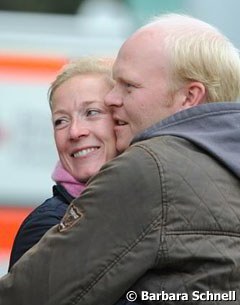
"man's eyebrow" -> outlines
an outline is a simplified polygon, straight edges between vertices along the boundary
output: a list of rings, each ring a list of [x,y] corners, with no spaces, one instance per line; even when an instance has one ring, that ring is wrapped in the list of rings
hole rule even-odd
[[[132,85],[137,87],[141,87],[141,85],[139,81],[138,83],[135,79],[128,77],[130,78],[126,77],[119,76],[118,78],[118,82],[119,81],[126,84],[127,83],[128,83]]]
[[[116,78],[115,76],[115,80],[117,80],[121,82],[130,82],[130,79],[128,77],[120,75],[119,74]]]
[[[116,71],[112,70],[112,78],[116,81],[118,81],[126,83],[130,83],[137,86],[140,86],[140,82],[136,79],[136,75],[131,75],[131,72],[127,70],[126,71],[121,69]]]

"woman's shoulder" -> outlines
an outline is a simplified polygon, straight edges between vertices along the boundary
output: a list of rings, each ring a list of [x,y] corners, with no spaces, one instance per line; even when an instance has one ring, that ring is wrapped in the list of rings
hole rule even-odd
[[[59,223],[66,211],[68,204],[58,196],[54,195],[53,197],[47,199],[40,205],[35,208],[25,219],[22,223],[19,229],[15,238],[11,254],[9,270],[13,264],[29,249],[40,240],[47,230],[48,230],[53,226]]]
[[[59,197],[57,196],[51,196],[53,197],[47,199],[41,204],[34,209],[28,216],[25,220],[22,225],[24,226],[25,224],[33,221],[37,219],[47,219],[47,217],[54,217],[54,216],[60,219],[62,218],[65,213],[68,206],[68,204]]]

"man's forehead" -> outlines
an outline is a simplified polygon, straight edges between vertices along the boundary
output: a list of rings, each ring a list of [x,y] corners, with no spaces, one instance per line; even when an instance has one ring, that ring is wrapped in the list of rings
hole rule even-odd
[[[131,38],[124,43],[120,49],[113,66],[113,71],[116,71],[124,69],[128,67],[128,65],[134,65],[135,61],[139,60],[138,59],[141,55],[136,48],[136,45],[135,45],[133,40]]]
[[[119,69],[117,68],[130,64],[128,65],[133,65],[136,63],[139,65],[141,61],[147,61],[151,59],[160,59],[158,58],[164,54],[162,54],[163,50],[163,45],[161,42],[154,38],[148,36],[145,40],[145,37],[137,36],[139,37],[133,37],[133,39],[130,39],[126,41],[119,51],[113,67],[115,68],[113,69]]]
[[[126,66],[123,59],[119,56],[118,56],[115,61],[112,69],[112,75],[113,79],[119,78],[122,74],[124,74],[125,69],[126,71],[125,66]]]

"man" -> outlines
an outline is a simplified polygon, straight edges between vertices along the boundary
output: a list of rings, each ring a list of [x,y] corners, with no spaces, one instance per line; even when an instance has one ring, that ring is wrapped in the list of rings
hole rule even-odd
[[[240,299],[240,166],[239,162],[240,140],[239,126],[240,118],[240,103],[231,103],[240,97],[240,61],[238,53],[229,41],[214,28],[198,20],[186,16],[166,15],[140,29],[129,38],[120,49],[113,71],[113,76],[116,82],[114,89],[106,96],[106,104],[112,108],[116,123],[117,147],[119,151],[127,150],[103,167],[98,175],[94,177],[81,197],[73,202],[59,227],[55,227],[13,267],[11,272],[0,280],[0,305],[21,305],[26,304],[43,305],[108,305],[115,304],[121,296],[127,294],[126,299],[144,304],[180,304],[184,301],[196,301],[200,304],[230,304]]]

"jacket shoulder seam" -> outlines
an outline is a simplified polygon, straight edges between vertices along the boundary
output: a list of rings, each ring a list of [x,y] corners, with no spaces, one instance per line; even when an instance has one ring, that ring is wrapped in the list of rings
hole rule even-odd
[[[134,146],[142,149],[146,151],[154,160],[158,168],[159,179],[160,183],[160,187],[162,191],[162,196],[160,201],[160,205],[162,210],[161,225],[159,229],[160,233],[159,244],[157,253],[155,261],[155,265],[158,265],[160,257],[165,256],[163,257],[167,258],[168,254],[167,244],[165,238],[166,234],[166,230],[167,210],[167,205],[168,199],[166,183],[166,179],[164,173],[164,166],[160,159],[156,156],[155,152],[148,146],[145,144],[142,143],[138,144],[134,144]]]

